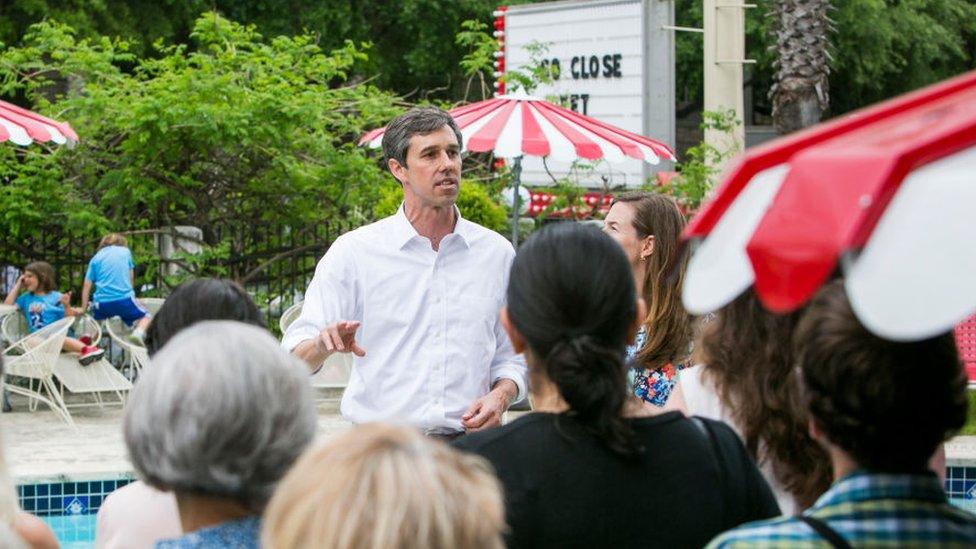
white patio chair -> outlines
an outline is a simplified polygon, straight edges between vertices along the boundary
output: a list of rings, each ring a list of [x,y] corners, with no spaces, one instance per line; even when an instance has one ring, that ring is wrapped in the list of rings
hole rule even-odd
[[[352,365],[352,353],[333,353],[316,373],[311,376],[311,385],[317,389],[345,389],[348,384]],[[283,335],[287,329],[300,315],[304,302],[297,302],[286,310],[278,321]]]
[[[137,378],[144,367],[148,366],[149,361],[148,352],[144,346],[133,343],[129,341],[128,337],[131,332],[131,328],[127,327],[119,317],[113,317],[104,321],[104,325],[113,346],[119,347],[124,353],[124,364],[129,367],[134,375],[129,377]]]
[[[54,369],[66,336],[72,322],[72,318],[64,318],[15,342],[4,350],[4,385],[9,392],[28,397],[28,407],[30,411],[35,411],[38,401],[46,404],[70,425],[75,426],[60,392],[54,383]],[[5,381],[9,375],[28,379],[27,388]],[[38,389],[34,390],[34,382],[38,382]]]
[[[300,301],[295,303],[287,309],[282,314],[279,320],[279,327],[283,335],[288,327],[300,316],[304,302]]]
[[[4,315],[0,321],[0,332],[5,340],[9,343],[22,339],[28,335],[29,331],[25,316],[18,311],[18,312]],[[88,336],[91,340],[91,345],[98,345],[102,337],[101,329],[97,322],[91,317],[87,315],[83,315],[78,317],[71,317],[73,321],[71,327],[74,331],[74,337],[79,338],[83,336]]]
[[[0,326],[5,317],[10,315],[19,313],[19,309],[14,305],[10,305],[0,304]],[[4,347],[8,344],[13,341],[7,340],[1,326],[0,327],[0,347]]]
[[[81,365],[75,355],[62,353],[57,359],[54,368],[54,377],[60,382],[62,391],[77,394],[85,394],[91,397],[95,402],[66,404],[70,408],[88,406],[101,406],[105,404],[102,397],[103,393],[115,394],[117,403],[124,405],[127,392],[132,389],[132,383],[107,360],[103,357],[85,366]]]
[[[150,315],[155,315],[160,309],[165,302],[165,298],[159,298],[146,297],[142,298],[135,298],[140,303],[149,311]]]
[[[85,366],[79,363],[76,353],[62,353],[56,359],[53,374],[60,384],[61,396],[64,400],[64,391],[79,394],[86,394],[91,397],[93,402],[66,404],[68,408],[96,405],[100,407],[104,404],[101,393],[107,392],[114,393],[119,403],[124,403],[125,398],[124,393],[131,389],[132,385],[112,364],[103,358]],[[92,345],[98,345],[102,338],[102,331],[97,321],[86,314],[73,319],[71,326],[75,338],[89,336]],[[28,335],[27,323],[22,314],[9,315],[3,319],[2,329],[5,337],[14,340],[18,340]]]
[[[118,346],[124,352],[124,365],[128,367],[133,374],[130,378],[135,379],[149,363],[148,353],[145,347],[131,342],[128,338],[133,329],[127,325],[118,317],[113,317],[104,321],[104,326],[113,346]],[[165,302],[164,298],[143,297],[135,299],[147,309],[151,316],[156,315]]]
[[[0,319],[6,315],[18,312],[19,308],[15,305],[9,305],[0,303]]]
[[[22,339],[27,332],[26,321],[23,316],[19,311],[7,314],[0,318],[0,335],[6,344],[11,344]]]

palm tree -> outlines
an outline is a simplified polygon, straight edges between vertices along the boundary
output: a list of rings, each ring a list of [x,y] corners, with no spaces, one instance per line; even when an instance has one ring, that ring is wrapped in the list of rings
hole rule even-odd
[[[830,56],[828,34],[833,28],[827,12],[831,9],[830,0],[773,0],[770,15],[773,19],[772,32],[775,43],[772,47],[776,52],[774,82],[769,93],[772,104],[772,115],[775,128],[782,135],[819,122],[829,103],[829,85],[828,81]]]

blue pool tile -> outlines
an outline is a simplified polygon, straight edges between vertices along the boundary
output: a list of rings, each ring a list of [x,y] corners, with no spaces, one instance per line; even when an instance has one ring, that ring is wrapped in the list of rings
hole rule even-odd
[[[50,484],[41,484],[36,486],[36,492],[37,496],[48,496],[49,494]]]
[[[51,495],[55,496],[59,496],[62,494],[63,486],[63,485],[59,483],[56,483],[51,485]]]
[[[74,495],[76,492],[76,483],[71,482],[63,483],[63,493],[65,496]]]
[[[35,496],[35,485],[26,485],[25,488],[24,493],[24,497],[31,497]]]
[[[22,504],[23,510],[28,512],[32,512],[36,510],[36,500],[33,498],[25,498]]]
[[[64,514],[69,515],[79,515],[87,513],[89,500],[88,496],[65,496],[63,499],[63,506]]]
[[[90,495],[89,510],[92,512],[97,511],[100,507],[102,503],[103,499],[103,495]]]
[[[109,493],[115,489],[115,485],[114,481],[103,481],[101,484],[101,492],[105,494]]]
[[[50,510],[49,499],[47,498],[38,498],[36,507],[36,511],[46,511]]]

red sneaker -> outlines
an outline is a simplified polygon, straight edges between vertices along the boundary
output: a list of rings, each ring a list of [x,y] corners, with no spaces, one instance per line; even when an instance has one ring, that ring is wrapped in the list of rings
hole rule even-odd
[[[92,346],[89,345],[83,348],[79,356],[79,363],[84,366],[86,366],[97,360],[104,355],[104,350],[98,347]]]

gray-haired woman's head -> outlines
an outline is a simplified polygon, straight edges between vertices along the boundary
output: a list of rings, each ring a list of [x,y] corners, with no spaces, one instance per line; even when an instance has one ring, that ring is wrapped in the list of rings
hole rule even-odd
[[[234,321],[204,321],[180,332],[155,355],[152,368],[146,369],[131,395],[124,422],[124,433],[131,460],[138,474],[151,486],[180,493],[225,497],[238,501],[258,512],[270,497],[276,484],[312,439],[316,428],[316,413],[306,367],[282,349],[266,330]]]

